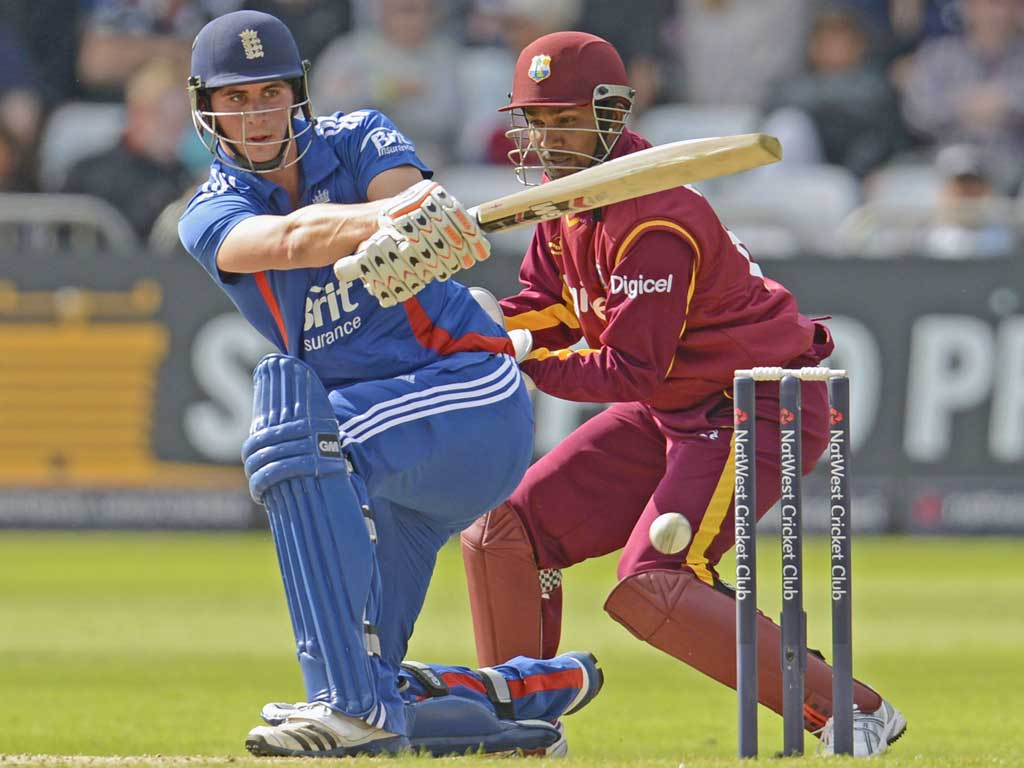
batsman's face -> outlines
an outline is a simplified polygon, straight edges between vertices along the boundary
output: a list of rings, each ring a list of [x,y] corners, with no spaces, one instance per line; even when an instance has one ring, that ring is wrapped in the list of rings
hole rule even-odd
[[[550,178],[558,178],[593,165],[599,136],[592,109],[589,105],[584,107],[530,107],[525,110],[531,145],[541,155]]]
[[[234,85],[218,89],[211,94],[212,112],[217,113],[216,122],[220,132],[232,142],[226,149],[233,154],[243,156],[256,163],[273,160],[281,149],[281,142],[286,137],[294,99],[292,88],[286,81]]]

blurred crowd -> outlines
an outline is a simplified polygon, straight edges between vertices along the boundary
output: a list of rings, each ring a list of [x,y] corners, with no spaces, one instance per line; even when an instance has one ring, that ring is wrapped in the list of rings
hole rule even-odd
[[[575,27],[612,40],[622,54],[639,95],[631,124],[655,142],[763,130],[781,138],[787,159],[777,167],[709,186],[707,192],[725,220],[763,256],[793,253],[892,255],[914,252],[956,258],[1006,255],[1015,252],[1024,205],[1024,0],[545,0],[14,0],[0,0],[0,192],[65,193],[103,198],[123,217],[140,242],[171,247],[176,206],[205,174],[208,158],[192,131],[185,91],[191,40],[210,17],[245,7],[275,14],[291,27],[303,55],[312,61],[311,96],[318,115],[373,106],[389,114],[440,176],[507,163],[506,118],[495,111],[505,100],[518,50],[543,33]]]

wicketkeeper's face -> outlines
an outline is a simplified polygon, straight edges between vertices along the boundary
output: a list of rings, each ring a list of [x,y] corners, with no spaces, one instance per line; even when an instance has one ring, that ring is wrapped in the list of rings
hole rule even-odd
[[[592,108],[588,105],[584,107],[528,107],[525,111],[531,146],[542,158],[550,177],[556,178],[570,174],[593,164],[597,150],[598,134]]]
[[[278,156],[284,141],[288,140],[288,125],[294,105],[294,96],[292,88],[286,81],[234,85],[221,88],[211,93],[211,111],[215,115],[219,133],[227,142],[225,149],[234,155],[246,158],[253,163],[268,162]]]

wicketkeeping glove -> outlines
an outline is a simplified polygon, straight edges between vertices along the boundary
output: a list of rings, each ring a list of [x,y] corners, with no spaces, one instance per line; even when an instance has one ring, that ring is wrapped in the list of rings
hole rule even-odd
[[[386,307],[401,303],[417,293],[434,280],[445,281],[461,269],[467,269],[490,256],[490,245],[481,232],[475,220],[456,199],[435,182],[424,180],[399,195],[379,216],[380,230],[364,242],[354,256],[339,261],[335,266],[335,272],[341,280],[351,273],[351,263],[353,259],[368,290]]]

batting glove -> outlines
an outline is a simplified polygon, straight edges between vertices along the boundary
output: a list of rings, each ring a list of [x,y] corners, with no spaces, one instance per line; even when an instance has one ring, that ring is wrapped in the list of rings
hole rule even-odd
[[[424,180],[399,195],[378,217],[379,231],[362,243],[355,255],[341,259],[335,266],[335,274],[342,280],[358,274],[368,289],[385,308],[406,301],[433,281],[444,281],[460,270],[467,269],[490,256],[490,245],[474,219],[459,202],[435,182]]]
[[[346,257],[354,260],[366,288],[378,300],[382,307],[392,307],[407,300],[423,289],[429,281],[429,272],[419,269],[421,262],[416,251],[406,239],[394,229],[387,228],[379,230],[361,244],[354,257]],[[339,272],[340,260],[334,269],[339,278],[343,277]]]

